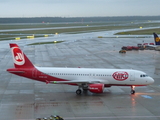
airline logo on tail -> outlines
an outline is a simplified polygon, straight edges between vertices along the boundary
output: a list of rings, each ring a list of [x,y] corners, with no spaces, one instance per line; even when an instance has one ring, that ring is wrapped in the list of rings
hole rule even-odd
[[[25,62],[24,55],[22,51],[17,47],[12,47],[11,49],[13,57],[13,60],[16,65],[23,65]]]
[[[160,45],[160,39],[156,33],[153,33],[155,42],[156,45]]]
[[[160,42],[160,40],[157,36],[156,38],[156,42]]]

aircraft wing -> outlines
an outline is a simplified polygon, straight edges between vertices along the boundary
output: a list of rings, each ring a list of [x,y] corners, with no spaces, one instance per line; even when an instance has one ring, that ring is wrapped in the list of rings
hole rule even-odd
[[[51,81],[47,83],[56,84],[73,84],[71,83],[76,84],[80,84],[85,83],[89,84],[100,83],[108,84],[109,82],[105,80],[106,81],[102,80],[96,80],[98,79],[94,80],[78,80],[64,81]]]

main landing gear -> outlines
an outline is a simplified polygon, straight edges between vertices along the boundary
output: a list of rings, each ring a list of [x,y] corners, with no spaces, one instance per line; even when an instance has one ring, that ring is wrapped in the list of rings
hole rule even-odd
[[[135,94],[135,89],[134,91],[135,86],[131,86],[131,94]]]
[[[83,92],[81,91],[83,90],[79,89],[77,91],[76,89],[76,94],[79,95]]]
[[[79,86],[79,87],[76,91],[77,96],[78,95],[81,95],[82,93],[82,89],[83,91],[83,93],[87,93],[88,89],[88,85],[86,84],[82,84],[80,85]]]

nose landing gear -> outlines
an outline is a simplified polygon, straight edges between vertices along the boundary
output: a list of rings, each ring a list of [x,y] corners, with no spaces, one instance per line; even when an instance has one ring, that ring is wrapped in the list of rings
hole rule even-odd
[[[131,86],[131,94],[135,94],[135,89],[134,91],[135,86]]]

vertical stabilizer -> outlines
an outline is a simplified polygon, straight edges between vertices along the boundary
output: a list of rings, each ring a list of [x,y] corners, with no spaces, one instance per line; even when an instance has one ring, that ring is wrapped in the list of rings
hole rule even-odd
[[[160,39],[156,33],[153,33],[154,37],[154,40],[156,45],[160,45]]]
[[[35,66],[31,63],[31,62],[23,52],[22,50],[21,52],[21,50],[17,44],[11,43],[10,46],[12,54],[14,64],[15,68],[31,68]]]

